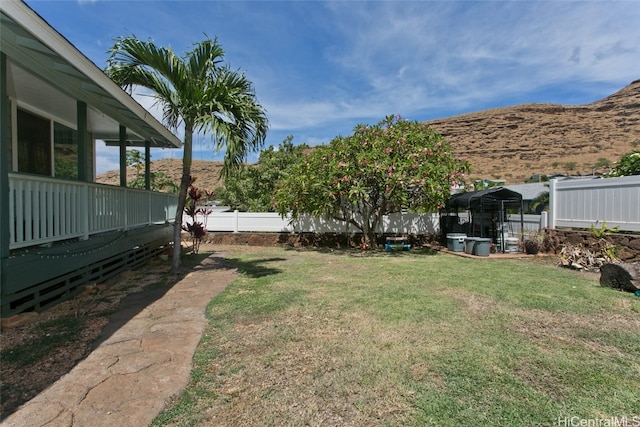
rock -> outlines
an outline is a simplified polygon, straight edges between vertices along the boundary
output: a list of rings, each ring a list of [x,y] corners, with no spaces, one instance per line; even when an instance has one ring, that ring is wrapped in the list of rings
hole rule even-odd
[[[630,248],[638,252],[640,252],[640,238],[636,238],[634,239],[629,241],[628,245],[629,247]]]
[[[264,236],[256,234],[253,234],[249,237],[247,242],[248,246],[268,246],[265,241],[265,240]]]
[[[460,155],[464,155],[471,163],[471,178],[479,177],[486,178],[498,175],[509,184],[519,183],[537,173],[548,175],[558,173],[575,175],[607,172],[606,168],[594,170],[594,166],[602,157],[614,163],[624,154],[633,150],[640,136],[640,125],[638,105],[640,98],[640,80],[636,80],[626,87],[606,98],[589,104],[576,106],[544,104],[531,104],[493,109],[424,122],[444,137]]]
[[[640,263],[628,264],[613,264],[611,263],[603,265],[600,269],[601,273],[600,282],[601,286],[604,286],[622,290],[629,292],[635,292],[640,290]]]

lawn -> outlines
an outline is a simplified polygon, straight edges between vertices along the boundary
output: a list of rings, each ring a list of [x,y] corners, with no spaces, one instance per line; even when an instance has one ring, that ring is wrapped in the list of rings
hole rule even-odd
[[[207,307],[208,326],[195,355],[191,381],[186,391],[155,419],[154,425],[287,426],[476,426],[556,426],[582,422],[624,421],[640,424],[640,298],[599,286],[598,276],[558,268],[552,260],[528,259],[524,260],[472,259],[430,252],[372,253],[245,247],[223,247],[229,262],[239,269],[239,277]]]

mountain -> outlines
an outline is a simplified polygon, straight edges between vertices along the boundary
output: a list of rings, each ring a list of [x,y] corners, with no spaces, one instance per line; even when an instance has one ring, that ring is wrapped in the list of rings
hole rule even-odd
[[[604,158],[612,163],[620,159],[622,155],[635,149],[640,149],[640,80],[636,80],[626,87],[612,95],[590,104],[575,106],[552,104],[529,104],[488,110],[442,119],[425,122],[444,137],[461,157],[467,157],[472,166],[471,177],[503,179],[509,184],[522,182],[535,174],[547,174],[588,175],[605,172],[606,167],[594,171],[594,166],[605,163]]]
[[[221,182],[220,173],[222,169],[223,163],[218,161],[192,160],[191,175],[196,178],[195,186],[203,190],[213,191],[218,186],[222,186]],[[151,162],[151,171],[164,173],[170,180],[179,185],[182,174],[182,159],[160,159]],[[119,172],[117,170],[106,172],[97,176],[96,182],[113,185],[119,185]],[[127,170],[127,178],[130,180],[136,176],[136,169],[129,167]]]
[[[425,122],[444,137],[461,157],[466,157],[471,163],[471,178],[504,179],[508,184],[521,183],[536,174],[547,174],[589,175],[605,172],[606,167],[593,170],[595,166],[618,161],[622,155],[640,147],[640,79],[610,96],[590,104],[574,106],[555,104],[529,104],[493,109]],[[211,190],[218,185],[222,163],[194,159],[192,171],[200,188]],[[181,175],[181,159],[162,159],[152,162],[151,170],[164,173],[177,184]],[[117,170],[99,175],[97,181],[117,185],[119,181]],[[131,167],[126,174],[130,177],[135,176],[135,171]]]

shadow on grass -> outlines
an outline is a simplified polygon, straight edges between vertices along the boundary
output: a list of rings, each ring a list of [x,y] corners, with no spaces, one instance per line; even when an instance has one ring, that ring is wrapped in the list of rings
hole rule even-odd
[[[382,248],[374,249],[362,250],[358,248],[339,248],[320,247],[316,248],[287,248],[287,250],[301,251],[313,251],[340,256],[365,257],[400,257],[423,256],[430,256],[437,255],[439,251],[427,247],[413,248],[409,250],[397,250],[387,251]]]
[[[226,258],[225,262],[238,270],[238,272],[252,278],[256,278],[279,274],[283,271],[278,268],[269,267],[263,264],[271,262],[275,262],[286,261],[286,258],[281,258],[275,257],[273,258],[267,258],[248,261],[245,261],[238,258]]]

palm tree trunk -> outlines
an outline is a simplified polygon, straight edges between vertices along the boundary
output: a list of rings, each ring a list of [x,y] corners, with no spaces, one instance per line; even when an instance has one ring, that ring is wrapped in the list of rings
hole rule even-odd
[[[193,130],[190,124],[185,123],[185,134],[182,167],[182,175],[178,195],[178,204],[176,212],[173,234],[173,254],[171,270],[172,273],[178,273],[181,263],[181,242],[183,215],[186,201],[186,197],[191,178],[192,152],[192,144]]]

